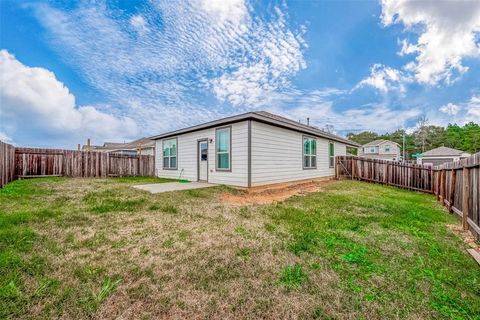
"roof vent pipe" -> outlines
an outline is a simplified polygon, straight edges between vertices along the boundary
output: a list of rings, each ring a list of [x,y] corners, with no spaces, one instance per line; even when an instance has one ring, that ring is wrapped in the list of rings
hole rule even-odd
[[[310,119],[311,118],[307,117],[307,124],[309,127],[310,123]]]

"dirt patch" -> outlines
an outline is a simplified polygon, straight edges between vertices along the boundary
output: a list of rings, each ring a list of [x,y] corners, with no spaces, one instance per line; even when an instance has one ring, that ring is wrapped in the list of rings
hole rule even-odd
[[[287,183],[270,186],[253,188],[243,193],[239,194],[225,193],[221,194],[222,201],[232,205],[244,205],[265,204],[269,204],[283,201],[295,195],[301,195],[313,192],[321,191],[324,186],[333,182],[330,178],[329,180],[316,180],[298,183]]]
[[[461,224],[451,224],[446,227],[456,234],[459,235],[464,242],[466,244],[471,248],[476,250],[476,251],[480,253],[480,245],[476,240],[472,233],[468,230],[463,230],[463,228]]]

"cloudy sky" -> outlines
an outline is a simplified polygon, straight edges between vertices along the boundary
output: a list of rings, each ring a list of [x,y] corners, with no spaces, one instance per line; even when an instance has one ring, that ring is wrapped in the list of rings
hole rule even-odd
[[[97,145],[106,141],[122,141],[155,134],[225,116],[253,110],[266,110],[303,121],[309,116],[314,126],[333,128],[339,135],[363,130],[390,131],[400,128],[412,128],[420,114],[426,114],[432,124],[480,122],[480,1],[285,1],[211,0],[175,1],[18,1],[2,0],[0,15],[0,139],[19,145],[73,148],[90,137]]]

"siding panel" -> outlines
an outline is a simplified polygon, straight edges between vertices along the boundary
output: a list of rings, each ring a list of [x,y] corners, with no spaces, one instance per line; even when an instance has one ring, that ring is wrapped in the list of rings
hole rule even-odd
[[[292,181],[306,179],[333,176],[335,173],[334,168],[329,168],[328,146],[329,140],[322,138],[317,138],[317,169],[312,169],[304,170],[302,165],[303,157],[303,134],[298,132],[293,131],[254,121],[252,123],[252,186]],[[335,142],[335,155],[346,155],[346,145],[341,143]]]
[[[197,160],[197,141],[201,139],[212,139],[213,143],[209,143],[208,152],[208,182],[213,183],[247,187],[248,181],[247,175],[248,171],[247,164],[248,132],[247,121],[232,124],[232,144],[231,148],[232,156],[232,172],[219,171],[215,171],[215,128],[206,129],[181,135],[178,136],[178,166],[178,170],[163,170],[162,165],[163,158],[162,155],[162,140],[156,140],[156,170],[157,176],[178,179],[185,179],[193,181],[198,181]]]

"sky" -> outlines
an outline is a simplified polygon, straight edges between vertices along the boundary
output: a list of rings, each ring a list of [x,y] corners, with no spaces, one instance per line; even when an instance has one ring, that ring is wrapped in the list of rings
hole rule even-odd
[[[0,140],[22,146],[74,148],[90,137],[95,145],[106,141],[123,142],[253,110],[265,110],[305,123],[308,116],[311,125],[326,129],[340,135],[367,130],[383,133],[403,128],[412,131],[420,115],[426,115],[430,124],[445,126],[450,123],[464,124],[471,121],[480,123],[480,1],[393,0],[367,1],[252,1],[245,0],[139,1],[24,1],[0,0]]]

